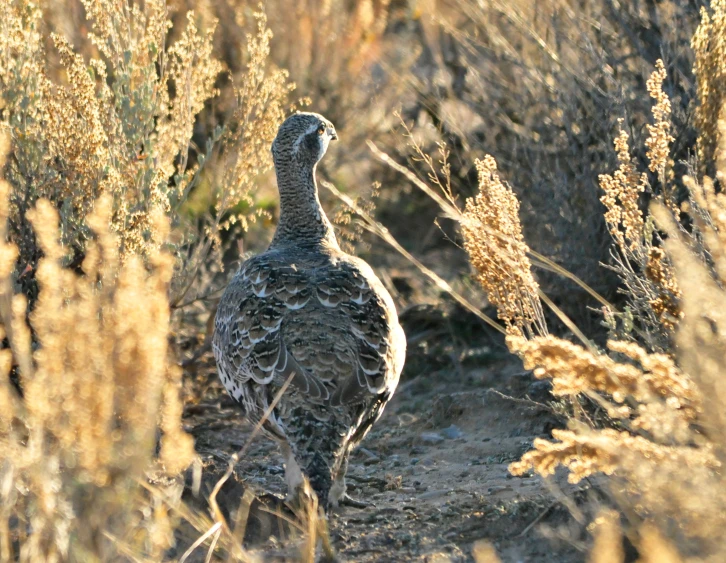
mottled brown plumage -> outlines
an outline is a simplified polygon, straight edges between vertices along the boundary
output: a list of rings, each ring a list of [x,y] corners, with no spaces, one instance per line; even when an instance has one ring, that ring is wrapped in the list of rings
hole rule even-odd
[[[258,422],[283,384],[294,373],[290,386],[262,428],[280,442],[286,460],[286,476],[292,495],[306,474],[321,500],[335,506],[345,494],[344,480],[348,455],[375,422],[396,388],[405,357],[405,337],[399,324],[392,299],[365,261],[342,252],[318,199],[315,168],[331,140],[337,138],[332,124],[316,113],[297,113],[282,123],[272,147],[281,201],[280,222],[269,250],[245,262],[223,295],[217,314],[213,349],[223,384],[253,422]]]

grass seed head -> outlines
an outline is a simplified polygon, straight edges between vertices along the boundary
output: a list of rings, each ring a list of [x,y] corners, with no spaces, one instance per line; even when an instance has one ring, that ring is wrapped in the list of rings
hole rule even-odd
[[[467,200],[461,223],[464,240],[464,246],[477,273],[477,279],[487,293],[489,301],[496,306],[500,318],[512,334],[547,334],[539,294],[539,287],[531,272],[531,264],[527,254],[529,249],[524,239],[519,218],[519,203],[513,192],[501,181],[494,158],[487,155],[483,160],[477,160],[476,164],[479,180],[479,194]]]

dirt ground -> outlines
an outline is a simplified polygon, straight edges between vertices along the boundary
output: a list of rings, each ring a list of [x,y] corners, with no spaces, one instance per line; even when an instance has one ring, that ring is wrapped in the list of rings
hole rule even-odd
[[[445,371],[404,379],[384,415],[351,458],[348,480],[350,495],[372,504],[364,509],[346,507],[331,517],[330,536],[339,561],[381,562],[408,561],[472,561],[472,543],[482,539],[492,542],[503,562],[549,561],[566,563],[584,560],[582,543],[572,539],[582,533],[566,505],[586,488],[573,489],[560,474],[548,484],[536,476],[512,477],[506,467],[531,447],[533,438],[548,436],[551,429],[561,424],[545,404],[549,399],[546,383],[535,380],[515,362],[503,356],[473,367]],[[188,406],[185,420],[204,465],[200,498],[187,494],[189,501],[207,507],[205,499],[227,468],[230,456],[248,444],[252,428],[212,378],[201,402]],[[276,497],[285,495],[284,470],[276,445],[259,435],[249,443],[248,449],[217,497],[222,510],[233,516],[246,489],[280,504]],[[267,561],[296,560],[295,532],[261,510],[253,510],[247,523],[246,546]]]

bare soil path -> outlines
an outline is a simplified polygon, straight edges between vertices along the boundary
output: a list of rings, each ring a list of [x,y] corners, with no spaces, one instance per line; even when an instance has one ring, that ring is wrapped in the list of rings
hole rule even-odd
[[[345,508],[331,518],[330,535],[339,561],[382,562],[411,561],[472,561],[472,543],[483,539],[492,542],[503,562],[573,562],[585,560],[575,541],[552,541],[552,536],[573,536],[562,531],[576,527],[559,491],[571,498],[575,491],[560,477],[547,486],[539,477],[514,478],[507,472],[507,465],[529,449],[534,438],[548,436],[551,429],[560,423],[542,404],[548,400],[546,384],[535,380],[513,361],[505,359],[455,375],[428,375],[403,382],[383,417],[351,459],[348,482],[350,495],[373,504],[365,509]],[[205,498],[227,467],[228,458],[247,443],[252,429],[234,404],[214,385],[201,403],[187,408],[186,427],[193,434],[204,465],[201,495]],[[284,469],[276,446],[261,436],[255,438],[217,499],[224,511],[234,513],[246,487],[259,494],[285,495]],[[248,523],[246,543],[267,561],[295,561],[297,545],[288,537],[295,534],[279,522],[271,522],[265,512],[253,512]],[[549,539],[542,536],[542,527],[550,529]],[[205,508],[205,499],[192,500]]]

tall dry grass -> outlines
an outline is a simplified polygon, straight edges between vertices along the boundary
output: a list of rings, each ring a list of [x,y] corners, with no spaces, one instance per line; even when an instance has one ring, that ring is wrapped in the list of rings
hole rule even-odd
[[[674,162],[680,168],[696,138],[693,120],[694,83],[691,71],[694,56],[687,46],[699,22],[698,2],[632,2],[586,1],[515,2],[454,0],[437,3],[431,17],[422,17],[423,59],[429,53],[431,72],[421,75],[403,75],[417,93],[416,101],[404,100],[404,115],[430,153],[436,151],[435,142],[444,140],[450,149],[454,187],[460,195],[475,196],[477,183],[475,161],[490,153],[498,162],[503,179],[509,180],[521,204],[520,221],[531,248],[562,266],[611,301],[620,301],[618,276],[599,267],[601,263],[612,264],[610,238],[603,212],[598,176],[619,166],[610,140],[618,118],[627,115],[626,131],[637,150],[633,155],[641,167],[648,163],[643,146],[651,108],[643,89],[656,60],[663,57],[668,73],[663,89],[670,95]],[[537,276],[542,289],[590,336],[602,342],[599,316],[581,305],[588,299],[586,290],[546,270]],[[413,161],[412,168],[424,177],[423,167]],[[675,181],[682,194],[681,170]],[[557,328],[556,317],[548,314],[548,320]],[[655,173],[648,171],[649,180],[654,184]]]
[[[604,410],[609,420],[605,425],[576,410],[566,429],[552,431],[555,441],[535,439],[534,449],[509,467],[518,476],[531,470],[543,476],[552,475],[559,466],[567,467],[571,483],[597,474],[610,476],[605,483],[621,516],[605,513],[596,525],[594,560],[624,561],[620,535],[624,532],[646,560],[721,560],[726,553],[720,530],[724,524],[723,444],[726,433],[722,379],[726,349],[723,343],[723,233],[724,199],[710,176],[685,176],[681,180],[688,190],[688,202],[679,205],[672,159],[674,138],[670,135],[670,101],[661,88],[667,74],[660,60],[646,87],[654,100],[652,125],[648,125],[647,156],[659,186],[652,185],[633,159],[627,136],[622,127],[614,142],[620,165],[615,174],[600,176],[606,220],[618,259],[616,268],[631,309],[626,314],[606,310],[614,338],[603,351],[551,336],[509,335],[508,346],[538,378],[551,379],[553,396],[587,397]],[[719,181],[726,177],[723,151],[726,147],[726,122],[714,116],[714,103],[724,108],[724,90],[715,85],[720,72],[714,58],[726,34],[723,3],[714,2],[694,35],[695,72],[701,98],[697,107],[699,171],[714,170]],[[482,278],[502,274],[477,258],[481,248],[470,251],[475,268],[485,267]],[[527,263],[517,259],[507,264],[516,269],[509,275],[526,276]],[[499,227],[499,220],[488,220],[483,226],[510,239],[512,235]],[[647,212],[642,212],[640,194],[647,191],[653,196]],[[506,304],[494,299],[502,317],[508,315]],[[688,229],[681,225],[682,212],[691,220]],[[524,308],[529,303],[511,292]],[[491,186],[480,183],[480,189],[491,192]],[[514,222],[516,208],[509,208]]]
[[[422,163],[429,182],[424,182],[379,151],[385,162],[406,176],[440,207],[444,215],[460,223],[464,245],[476,275],[506,328],[508,346],[538,378],[551,380],[553,396],[566,399],[573,405],[567,428],[553,431],[553,440],[535,440],[533,449],[509,467],[515,475],[532,471],[546,478],[564,466],[572,483],[598,475],[617,511],[605,510],[589,529],[594,535],[593,561],[624,561],[623,534],[647,561],[720,561],[726,552],[719,530],[724,526],[723,446],[726,429],[723,424],[724,398],[721,381],[725,364],[721,307],[724,297],[724,201],[721,184],[726,176],[726,118],[725,90],[719,82],[724,61],[719,52],[726,33],[724,3],[716,2],[703,11],[692,41],[693,79],[690,83],[698,98],[689,109],[698,127],[688,138],[691,144],[680,145],[672,101],[664,86],[668,79],[667,67],[659,58],[639,95],[652,104],[641,156],[634,155],[632,115],[613,124],[615,131],[613,172],[600,174],[597,179],[612,260],[606,265],[617,274],[624,299],[613,305],[580,280],[580,287],[599,299],[610,338],[605,349],[599,348],[542,292],[531,270],[533,264],[561,275],[562,271],[529,247],[515,192],[503,182],[492,155],[476,162],[479,192],[460,210],[451,191],[451,169],[444,158],[438,171],[417,141],[412,144],[417,161]],[[546,334],[540,299],[561,319],[578,343]],[[676,161],[690,146],[696,160]]]
[[[290,105],[293,80],[336,125],[350,151],[336,146],[320,171],[343,188],[340,198],[364,217],[366,227],[397,247],[444,293],[508,335],[508,345],[538,377],[551,379],[554,396],[571,401],[572,421],[551,440],[542,440],[511,469],[548,474],[563,465],[574,480],[605,473],[615,512],[604,511],[592,525],[596,561],[622,561],[622,533],[651,560],[723,557],[723,365],[724,209],[724,2],[716,0],[699,16],[698,2],[514,2],[451,0],[416,8],[388,2],[295,2],[272,0],[263,7],[241,0],[123,3],[101,0],[42,2],[11,0],[0,4],[0,110],[9,141],[3,173],[0,315],[5,338],[0,386],[0,558],[23,560],[165,559],[191,523],[187,555],[204,551],[247,561],[238,530],[212,507],[209,517],[179,503],[179,488],[151,485],[150,476],[175,476],[193,460],[190,438],[181,431],[180,374],[168,337],[183,334],[198,343],[201,324],[187,321],[186,310],[210,316],[234,238],[262,219],[263,229],[244,238],[251,247],[263,244],[271,226],[269,144]],[[430,258],[406,251],[379,222],[393,216],[410,231],[432,230],[421,218],[439,209],[460,228],[464,248],[503,325],[487,317]],[[400,167],[384,151],[414,156],[408,176],[427,193],[422,199],[401,187]],[[303,523],[302,557],[313,558],[319,522],[314,507]],[[377,210],[359,203],[373,178],[382,179]],[[592,319],[605,322],[610,339],[606,349],[592,342]],[[403,142],[394,130],[397,104],[408,127]],[[495,561],[491,546],[479,545],[478,557]],[[376,139],[375,160],[364,152],[369,137]],[[585,297],[605,310],[586,313]],[[568,340],[551,336],[563,328],[576,338]],[[460,207],[454,194],[470,197]]]
[[[0,315],[6,346],[2,353],[0,444],[2,493],[2,520],[0,524],[0,556],[3,560],[58,561],[76,558],[87,560],[112,560],[124,551],[160,558],[173,542],[173,521],[162,493],[150,493],[140,484],[156,465],[174,474],[187,467],[194,457],[193,440],[181,430],[178,387],[180,373],[168,359],[169,308],[167,295],[173,267],[171,255],[154,249],[148,253],[146,267],[139,257],[131,256],[122,262],[120,237],[111,230],[113,206],[110,194],[97,199],[94,211],[85,218],[90,231],[81,276],[63,266],[64,250],[60,242],[59,215],[48,199],[39,199],[27,215],[43,255],[37,266],[38,299],[28,322],[26,318],[27,297],[12,290],[19,248],[8,240],[11,184],[0,181],[0,224],[3,232]],[[168,224],[162,214],[151,218],[158,233],[168,232]],[[18,370],[22,393],[10,383],[10,370]],[[156,455],[157,430],[163,432],[160,454]],[[3,135],[5,150],[9,135]]]
[[[248,40],[238,47],[243,64],[228,90],[231,100],[224,125],[214,126],[201,144],[194,141],[195,128],[216,96],[223,64],[213,53],[214,21],[204,30],[191,10],[175,28],[166,2],[123,3],[98,0],[81,2],[85,30],[74,47],[54,26],[58,6],[15,0],[0,5],[0,98],[2,153],[0,191],[0,322],[3,340],[0,385],[0,560],[57,561],[167,560],[182,546],[197,549],[227,553],[230,560],[253,560],[242,548],[240,538],[219,512],[199,513],[182,504],[183,473],[196,459],[192,438],[182,430],[181,371],[173,348],[172,313],[217,282],[202,274],[220,260],[222,232],[250,214],[238,205],[251,192],[254,178],[272,166],[267,149],[287,109],[291,87],[286,72],[269,66],[270,34],[263,11],[254,12]],[[189,214],[190,195],[204,189],[212,203],[203,213]],[[78,15],[78,3],[68,2],[69,13]],[[214,175],[204,169],[213,160],[216,168]]]

